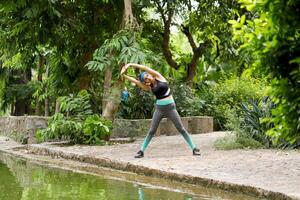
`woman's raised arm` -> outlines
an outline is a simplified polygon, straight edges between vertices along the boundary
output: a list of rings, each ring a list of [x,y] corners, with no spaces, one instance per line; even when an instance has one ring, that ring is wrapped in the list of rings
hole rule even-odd
[[[127,75],[123,74],[122,76],[126,79],[133,83],[134,83],[139,87],[144,90],[149,91],[151,90],[150,86],[148,86],[142,83],[136,79]]]
[[[135,68],[137,68],[147,72],[156,78],[161,79],[159,80],[164,80],[164,81],[166,80],[158,71],[154,70],[151,68],[144,65],[137,64],[133,63],[129,63],[125,65],[122,70],[121,73],[121,75],[123,71],[123,73],[131,66]]]

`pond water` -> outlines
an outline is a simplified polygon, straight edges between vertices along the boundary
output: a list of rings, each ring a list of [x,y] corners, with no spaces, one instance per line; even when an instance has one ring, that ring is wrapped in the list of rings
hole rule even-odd
[[[65,170],[37,165],[33,163],[7,155],[0,153],[0,199],[10,200],[33,200],[40,199],[45,200],[49,199],[54,200],[66,199],[66,200],[82,199],[117,200],[146,200],[150,199],[157,200],[161,199],[164,200],[211,200],[236,199],[255,200],[251,197],[238,195],[235,197],[233,194],[223,198],[224,196],[217,193],[213,194],[190,194],[174,190],[163,189],[159,187],[149,185],[145,185],[134,182],[123,181],[118,179],[107,178]]]

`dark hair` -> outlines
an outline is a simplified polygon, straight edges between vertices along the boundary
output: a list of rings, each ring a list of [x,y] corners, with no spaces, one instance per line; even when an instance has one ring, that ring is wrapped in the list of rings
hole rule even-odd
[[[146,73],[147,75],[147,72],[142,72],[138,75],[138,79],[143,83],[144,83],[145,79],[144,77]]]

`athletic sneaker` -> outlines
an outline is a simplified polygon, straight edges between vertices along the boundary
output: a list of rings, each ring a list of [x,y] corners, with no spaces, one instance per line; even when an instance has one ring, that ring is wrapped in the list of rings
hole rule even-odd
[[[134,157],[136,158],[140,158],[144,157],[144,152],[140,150],[141,151],[138,151],[136,156]]]
[[[201,149],[195,148],[193,150],[193,155],[201,155],[200,150]]]

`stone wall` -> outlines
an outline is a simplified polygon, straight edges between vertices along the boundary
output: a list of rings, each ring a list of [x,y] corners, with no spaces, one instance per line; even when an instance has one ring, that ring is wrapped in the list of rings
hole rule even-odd
[[[141,119],[133,120],[119,119],[114,120],[114,127],[112,137],[142,137],[146,135],[151,123],[151,119]],[[194,134],[213,132],[213,117],[205,116],[194,116],[190,117],[182,117],[181,119],[184,126],[188,131],[189,133]],[[179,134],[172,122],[168,119],[163,118],[157,130],[156,135],[174,135]]]
[[[19,142],[24,143],[36,143],[35,137],[34,136],[37,129],[43,128],[47,127],[48,117],[32,116],[10,116],[8,117],[0,117],[0,135],[3,135],[11,138]]]
[[[37,143],[34,136],[37,129],[41,129],[47,127],[48,117],[32,116],[12,116],[8,117],[0,117],[0,134],[11,138],[19,142],[26,143]],[[144,137],[147,133],[151,123],[151,119],[141,119],[133,120],[119,119],[114,120],[114,126],[111,138],[112,136],[113,138],[128,137]],[[182,117],[182,122],[184,126],[190,134],[208,133],[213,131],[213,118],[205,116],[194,116],[192,117]],[[162,120],[157,130],[156,135],[174,135],[178,133],[172,122],[168,119],[162,119]]]

